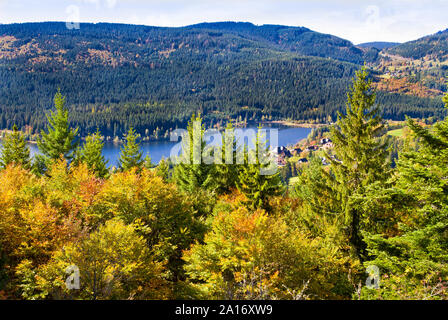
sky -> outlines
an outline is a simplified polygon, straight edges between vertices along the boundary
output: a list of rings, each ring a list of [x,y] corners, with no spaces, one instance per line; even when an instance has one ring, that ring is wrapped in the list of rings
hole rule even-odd
[[[448,0],[218,0],[72,0],[0,0],[0,23],[55,21],[78,22],[108,22],[137,24],[155,26],[184,26],[202,22],[233,21],[251,22],[257,25],[268,24],[277,24],[293,26],[303,26],[319,32],[332,34],[351,41],[356,44],[364,42],[377,41],[406,42],[448,28]]]

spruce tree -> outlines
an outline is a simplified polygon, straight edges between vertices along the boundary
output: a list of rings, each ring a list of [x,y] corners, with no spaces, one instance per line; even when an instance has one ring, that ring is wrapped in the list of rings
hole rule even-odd
[[[182,155],[180,156],[179,163],[175,166],[174,175],[176,183],[183,191],[194,192],[201,188],[202,189],[212,191],[216,188],[216,184],[214,178],[216,170],[214,164],[205,164],[202,160],[202,154],[206,146],[204,139],[204,134],[205,130],[203,125],[201,116],[193,114],[187,128],[188,134],[182,138]]]
[[[121,149],[120,156],[118,161],[119,165],[119,169],[122,171],[126,171],[132,168],[137,168],[138,170],[142,168],[144,162],[143,155],[140,149],[140,146],[137,140],[139,136],[133,128],[131,127],[125,137],[126,142]]]
[[[327,175],[329,181],[328,185],[332,187],[336,197],[340,202],[341,210],[344,215],[343,223],[351,244],[359,258],[363,259],[365,254],[365,244],[362,239],[361,232],[363,214],[355,200],[361,197],[370,184],[387,180],[391,171],[388,140],[384,138],[385,128],[379,109],[375,104],[376,95],[367,71],[364,66],[360,71],[357,71],[353,84],[347,95],[346,114],[338,113],[338,119],[336,125],[331,128],[330,137],[334,145],[334,154],[336,158],[330,157],[327,153],[327,158],[331,165],[330,170],[332,175]]]
[[[164,158],[162,158],[156,168],[156,174],[160,177],[166,182],[170,179],[170,166],[169,161]]]
[[[215,179],[216,187],[217,192],[221,194],[229,192],[232,189],[236,188],[239,172],[241,165],[237,163],[237,151],[238,153],[237,141],[234,133],[234,129],[231,123],[229,122],[222,136],[222,163],[216,165],[216,175]]]
[[[59,89],[54,98],[54,104],[57,111],[50,111],[50,113],[47,117],[48,123],[47,128],[47,132],[43,131],[41,133],[41,137],[38,139],[37,144],[41,155],[39,155],[37,160],[47,165],[52,161],[58,159],[62,156],[69,161],[73,159],[73,154],[79,143],[76,137],[78,133],[78,128],[72,130],[69,126],[68,115],[68,111],[65,105],[67,100],[65,98],[61,93]]]
[[[245,148],[244,152],[245,162],[239,171],[237,185],[237,189],[246,196],[247,200],[246,204],[248,208],[253,209],[261,208],[270,211],[269,198],[273,196],[279,195],[283,192],[283,187],[279,171],[272,174],[263,174],[262,169],[266,169],[270,164],[266,161],[269,153],[269,148],[266,143],[260,127],[257,133],[254,143],[254,149]],[[250,161],[251,156],[255,160]]]
[[[143,165],[147,170],[148,168],[148,170],[153,168],[154,166],[153,162],[152,164],[152,159],[149,154],[147,154],[144,159],[144,163]]]
[[[18,129],[15,124],[13,127],[12,133],[6,135],[3,141],[0,156],[0,168],[6,168],[9,164],[19,165],[26,169],[30,169],[31,167],[30,153],[29,149],[26,144],[24,136]]]
[[[368,234],[365,238],[370,259],[366,264],[373,264],[378,266],[383,273],[390,276],[386,279],[382,279],[381,291],[375,293],[386,299],[398,299],[402,295],[411,292],[426,294],[434,292],[433,298],[443,297],[443,291],[436,289],[443,285],[440,279],[448,279],[448,199],[448,118],[436,124],[431,128],[425,128],[408,117],[407,123],[413,134],[417,143],[417,148],[410,146],[400,152],[394,185],[381,195],[380,200],[388,199],[387,207],[393,208],[396,228],[379,234]],[[398,281],[407,291],[397,293],[395,281]],[[448,93],[444,100],[448,111]],[[393,194],[393,197],[385,197],[384,194]],[[378,206],[378,200],[371,203]]]
[[[100,132],[97,129],[97,132],[88,136],[85,143],[74,158],[74,166],[80,162],[85,163],[89,169],[93,172],[99,177],[103,178],[107,176],[109,172],[107,166],[107,161],[104,157],[102,153],[104,145]]]

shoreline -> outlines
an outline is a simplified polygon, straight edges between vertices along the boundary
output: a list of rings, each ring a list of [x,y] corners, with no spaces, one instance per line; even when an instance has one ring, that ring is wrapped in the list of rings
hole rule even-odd
[[[313,128],[318,128],[323,127],[328,125],[330,124],[326,124],[318,123],[320,124],[308,123],[303,123],[297,122],[290,120],[273,120],[271,121],[264,121],[260,123],[265,124],[274,124],[286,126],[291,127]]]
[[[295,120],[272,120],[270,121],[262,121],[258,122],[259,124],[274,125],[278,125],[287,127],[308,128],[318,128],[323,127],[329,125],[320,123],[319,124],[294,121]],[[141,141],[142,143],[159,142],[165,142],[170,140],[166,138],[161,138],[157,139],[152,139]],[[104,142],[106,143],[119,144],[117,145],[123,144],[123,140],[120,139],[119,141],[112,139],[104,137]],[[11,130],[0,130],[0,141],[4,138],[1,133],[9,133]],[[26,142],[30,144],[37,144],[37,140],[28,140],[27,138]],[[235,125],[236,128],[244,128],[248,126],[247,122],[244,126]],[[86,138],[81,138],[82,141]]]

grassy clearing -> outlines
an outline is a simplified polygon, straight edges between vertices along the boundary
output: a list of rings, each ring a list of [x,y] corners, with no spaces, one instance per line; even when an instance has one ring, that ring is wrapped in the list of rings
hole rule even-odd
[[[399,137],[403,137],[403,128],[398,129],[389,131],[388,132],[387,134],[391,136]]]

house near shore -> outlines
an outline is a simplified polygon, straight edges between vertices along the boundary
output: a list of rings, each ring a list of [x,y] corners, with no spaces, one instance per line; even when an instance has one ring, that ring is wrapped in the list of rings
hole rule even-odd
[[[323,145],[324,145],[328,143],[332,143],[332,140],[328,138],[324,138],[320,140],[320,144]]]
[[[310,152],[319,150],[319,146],[315,145],[310,145],[312,146],[308,146],[306,150]]]
[[[292,157],[292,155],[290,151],[290,150],[283,146],[281,146],[277,148],[277,152],[279,156],[288,157],[286,158]]]

